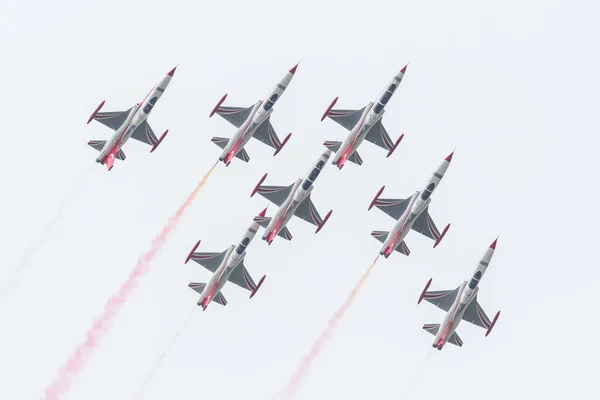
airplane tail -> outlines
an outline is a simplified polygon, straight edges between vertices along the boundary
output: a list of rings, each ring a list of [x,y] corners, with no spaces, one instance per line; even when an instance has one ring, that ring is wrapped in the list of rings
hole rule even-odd
[[[254,217],[253,221],[259,225],[264,228],[267,228],[271,220],[271,217],[267,217],[265,216],[267,208],[265,208],[260,214],[255,217]]]
[[[271,221],[271,217],[266,217],[265,215],[264,217],[266,210],[265,208],[258,216],[254,217],[253,221],[257,223],[259,225],[266,229]],[[285,226],[278,232],[277,236],[281,237],[289,241],[291,241],[293,237],[291,233],[288,228]]]
[[[188,286],[189,287],[201,295],[206,286],[206,283],[200,282],[190,282]],[[214,297],[210,300],[215,302],[224,306],[228,305],[227,304],[227,301],[224,296],[221,292],[220,292],[213,296]],[[199,306],[203,306],[199,300],[197,304]]]
[[[450,343],[459,347],[462,347],[463,343],[462,339],[458,335],[455,330],[450,337],[448,341],[448,343]],[[440,324],[424,324],[423,329],[435,336],[438,332],[440,327]]]
[[[371,235],[376,239],[382,243],[386,243],[385,242],[390,232],[386,231],[372,231]],[[410,254],[410,250],[406,244],[406,243],[403,239],[403,241],[399,243],[395,250],[396,251],[407,256],[411,255]],[[380,254],[384,254],[382,251]]]
[[[210,140],[222,149],[226,149],[225,148],[229,142],[229,138],[218,137],[214,137]],[[237,158],[245,162],[249,162],[250,158],[247,152],[244,148],[238,150],[235,156]]]
[[[103,160],[96,160],[99,162],[107,165],[108,170],[111,170],[114,164],[115,158],[124,161],[126,158],[126,156],[122,149],[119,149],[116,153],[112,152]],[[102,151],[107,141],[103,140],[90,140],[87,144],[91,147],[98,151]]]

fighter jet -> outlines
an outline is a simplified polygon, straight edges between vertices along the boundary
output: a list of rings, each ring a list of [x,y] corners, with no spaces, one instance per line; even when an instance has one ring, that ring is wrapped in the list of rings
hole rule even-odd
[[[477,297],[479,289],[478,285],[490,262],[496,247],[497,238],[485,252],[469,282],[465,281],[454,290],[436,291],[427,291],[432,281],[431,277],[419,297],[418,304],[424,299],[447,312],[442,324],[426,324],[422,328],[435,336],[433,347],[441,350],[447,342],[462,347],[463,342],[455,331],[461,320],[465,320],[486,330],[486,337],[490,334],[500,315],[499,310],[491,322],[478,302]]]
[[[276,235],[291,241],[292,236],[286,225],[292,217],[294,215],[312,224],[317,226],[315,233],[319,232],[330,217],[332,210],[327,213],[323,220],[310,198],[314,182],[329,158],[331,154],[331,150],[326,150],[319,158],[303,179],[298,179],[289,186],[261,186],[268,174],[263,176],[254,189],[250,197],[252,197],[257,192],[271,202],[280,207],[273,217],[266,217],[265,214],[268,207],[263,210],[258,216],[253,220],[266,229],[262,239],[267,241],[270,246]]]
[[[275,149],[273,156],[277,155],[290,138],[291,132],[281,142],[270,122],[270,117],[273,111],[273,106],[282,95],[294,76],[298,63],[287,72],[278,84],[274,86],[264,99],[249,107],[241,107],[221,106],[228,94],[222,97],[209,115],[210,118],[216,113],[228,121],[238,129],[231,139],[220,137],[213,137],[211,141],[224,150],[219,158],[227,167],[235,156],[247,163],[250,158],[244,147],[252,137]]]
[[[368,210],[375,206],[396,220],[391,232],[385,231],[374,231],[370,234],[384,245],[378,253],[387,259],[394,250],[408,256],[410,251],[404,240],[406,236],[412,229],[435,241],[434,248],[439,244],[449,229],[449,223],[440,234],[428,211],[431,195],[442,179],[452,159],[453,153],[449,154],[428,181],[423,189],[414,193],[411,197],[405,199],[379,198],[383,191],[385,186],[380,189],[369,206]]]
[[[107,140],[93,140],[88,142],[88,145],[101,152],[95,161],[106,165],[109,171],[113,168],[115,159],[125,160],[126,156],[122,149],[123,146],[130,137],[137,140],[152,146],[151,153],[158,147],[168,132],[168,128],[158,139],[147,121],[148,116],[166,89],[172,78],[177,67],[175,67],[167,73],[163,79],[152,89],[142,101],[125,111],[107,112],[98,112],[106,102],[102,101],[87,121],[88,125],[93,119],[99,122],[115,131],[111,139]]]
[[[334,99],[322,116],[322,122],[327,116],[351,132],[343,142],[335,141],[325,141],[323,145],[337,153],[332,162],[341,170],[347,160],[362,166],[363,161],[356,149],[366,140],[388,151],[386,158],[390,157],[405,135],[403,134],[393,143],[382,122],[385,107],[401,82],[405,73],[407,65],[400,70],[381,93],[375,102],[370,102],[360,110],[340,109],[332,109],[338,100],[338,96]]]
[[[203,311],[205,311],[209,303],[213,301],[224,306],[228,303],[221,291],[227,280],[251,292],[249,299],[254,296],[262,284],[266,276],[265,274],[256,285],[254,281],[244,265],[244,259],[246,255],[246,249],[259,229],[259,225],[253,222],[244,234],[236,246],[232,245],[223,252],[195,252],[201,241],[198,241],[189,254],[185,262],[186,263],[191,259],[214,273],[208,283],[191,282],[188,286],[200,294],[200,298],[197,305],[203,307]]]

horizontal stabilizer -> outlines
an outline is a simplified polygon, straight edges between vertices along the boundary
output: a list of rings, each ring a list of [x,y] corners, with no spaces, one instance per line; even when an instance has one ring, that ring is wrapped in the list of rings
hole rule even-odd
[[[338,151],[341,146],[342,142],[336,141],[326,141],[323,143],[325,147],[326,147],[335,153]]]
[[[437,335],[440,325],[441,324],[425,324],[422,328],[434,336]]]
[[[448,343],[454,344],[455,345],[459,347],[462,347],[463,343],[462,339],[459,336],[455,331],[450,337],[448,341]]]
[[[120,150],[118,150],[116,154],[116,158],[119,160],[125,160],[126,158],[125,154],[121,148]]]
[[[212,298],[211,301],[213,301],[221,305],[225,306],[227,305],[227,301],[222,293],[223,292],[220,292]]]
[[[257,216],[255,217],[254,217],[253,221],[259,224],[261,227],[266,228],[269,224],[271,220],[271,217]]]
[[[228,143],[229,142],[229,138],[218,137],[214,137],[210,140],[222,149],[224,149]]]
[[[251,159],[250,158],[248,154],[244,148],[243,148],[237,152],[235,156],[237,158],[245,162],[247,162]]]
[[[363,160],[362,159],[357,151],[355,151],[348,159],[349,161],[354,163],[360,166],[361,165],[363,164]]]
[[[98,151],[102,151],[106,143],[106,141],[104,140],[92,140],[87,143],[87,144]]]
[[[287,227],[285,226],[279,231],[278,236],[279,236],[289,241],[291,241],[293,237],[291,233]]]
[[[196,282],[190,282],[188,286],[189,287],[195,291],[200,294],[202,293],[206,285],[206,283]]]

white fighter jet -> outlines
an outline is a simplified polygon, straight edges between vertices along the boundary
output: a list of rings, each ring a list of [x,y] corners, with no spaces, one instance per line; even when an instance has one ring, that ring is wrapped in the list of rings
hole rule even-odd
[[[351,132],[343,142],[335,141],[325,141],[323,145],[337,153],[331,163],[341,169],[345,165],[346,159],[361,166],[363,162],[357,150],[361,143],[366,140],[388,151],[386,158],[390,157],[403,138],[403,133],[394,143],[382,123],[382,119],[386,106],[402,80],[407,67],[405,65],[384,89],[375,102],[370,102],[360,110],[338,109],[332,109],[339,97],[335,98],[322,116],[322,122],[327,116]]]
[[[271,202],[280,207],[273,217],[265,217],[267,207],[253,220],[266,229],[262,239],[267,241],[270,246],[276,235],[291,241],[292,236],[286,225],[294,215],[312,224],[317,226],[315,233],[319,232],[330,217],[332,210],[329,211],[324,218],[322,218],[313,203],[310,197],[313,189],[313,184],[316,179],[325,165],[331,154],[331,150],[326,150],[319,158],[303,179],[298,179],[289,186],[261,186],[268,174],[264,175],[258,183],[251,194],[251,198],[257,192]]]
[[[114,167],[115,158],[124,161],[126,157],[122,149],[123,146],[130,137],[137,140],[152,146],[151,153],[158,147],[168,132],[168,128],[158,139],[147,121],[148,116],[168,86],[174,74],[177,66],[167,73],[163,79],[152,89],[142,101],[125,111],[107,112],[98,112],[106,102],[102,101],[87,121],[88,125],[93,119],[110,128],[115,131],[111,139],[107,141],[103,140],[93,140],[88,142],[88,145],[101,152],[95,161],[106,165],[109,171]]]
[[[418,304],[424,299],[447,312],[442,324],[426,324],[422,328],[435,336],[433,347],[441,350],[447,342],[462,347],[463,342],[456,332],[457,327],[462,319],[487,330],[486,337],[490,334],[500,315],[499,310],[491,322],[477,300],[479,288],[478,284],[489,265],[496,247],[497,238],[485,252],[469,282],[465,281],[454,290],[436,291],[427,291],[432,281],[431,277],[427,283],[418,300]]]
[[[231,139],[220,137],[213,137],[211,141],[224,150],[219,159],[228,166],[235,156],[247,163],[250,158],[244,147],[252,137],[275,149],[273,156],[277,155],[290,138],[291,132],[281,142],[270,122],[270,117],[273,111],[273,106],[282,95],[294,76],[298,63],[287,72],[278,84],[274,86],[264,99],[249,107],[239,107],[221,106],[228,94],[222,97],[209,115],[210,118],[216,113],[228,121],[238,129]]]
[[[439,232],[428,211],[431,195],[442,179],[452,159],[453,152],[445,158],[445,159],[428,181],[423,189],[414,193],[411,197],[405,199],[379,198],[385,187],[381,188],[369,206],[368,210],[375,206],[396,220],[391,232],[385,231],[374,231],[370,234],[384,244],[379,253],[386,258],[395,250],[407,256],[409,255],[410,251],[404,240],[406,236],[412,229],[435,241],[434,248],[439,244],[449,229],[450,223],[445,227],[442,233]]]
[[[246,249],[259,229],[259,225],[253,222],[242,237],[237,246],[232,245],[223,252],[195,252],[200,243],[200,239],[196,244],[189,254],[185,262],[186,263],[191,259],[214,273],[208,283],[191,282],[188,286],[200,294],[200,298],[197,304],[205,311],[211,300],[225,306],[227,301],[221,291],[226,282],[229,281],[251,292],[250,299],[254,296],[262,284],[266,276],[265,274],[256,285],[254,281],[244,265],[244,259],[246,255]]]

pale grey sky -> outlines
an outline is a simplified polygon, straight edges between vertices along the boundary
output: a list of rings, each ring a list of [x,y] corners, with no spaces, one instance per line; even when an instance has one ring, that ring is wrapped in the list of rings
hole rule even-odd
[[[4,187],[1,203],[2,280],[21,262],[28,247],[92,164],[93,169],[49,236],[43,242],[0,309],[0,399],[38,399],[137,260],[221,152],[210,140],[211,136],[231,136],[235,129],[221,118],[207,116],[222,94],[228,93],[227,105],[247,106],[261,98],[300,59],[297,74],[274,111],[272,122],[280,137],[294,132],[286,147],[273,159],[272,149],[255,140],[246,147],[252,161],[219,165],[88,363],[63,399],[129,399],[199,299],[187,283],[207,280],[211,273],[195,263],[182,264],[193,244],[202,238],[202,251],[221,251],[236,241],[267,200],[249,194],[265,171],[270,185],[287,185],[305,174],[327,140],[342,139],[348,132],[332,121],[319,119],[331,100],[339,95],[338,108],[360,108],[375,98],[400,67],[411,61],[403,81],[382,119],[391,137],[406,136],[392,157],[366,141],[360,148],[363,166],[347,165],[341,172],[329,164],[316,182],[312,198],[322,215],[333,207],[333,214],[322,231],[296,218],[288,226],[294,237],[290,243],[278,237],[270,247],[258,238],[249,248],[245,264],[255,279],[268,275],[256,297],[230,283],[222,290],[230,304],[196,311],[147,388],[145,399],[267,399],[281,388],[377,254],[381,244],[369,235],[372,230],[389,230],[394,222],[380,211],[366,209],[379,188],[386,184],[386,197],[405,197],[421,187],[446,155],[458,146],[454,159],[432,201],[430,212],[438,226],[453,223],[442,243],[434,250],[431,241],[414,232],[405,239],[412,253],[382,259],[295,398],[300,399],[402,398],[431,348],[433,336],[421,329],[424,323],[441,323],[444,313],[429,303],[415,304],[428,278],[433,277],[432,290],[452,289],[468,277],[490,242],[500,233],[497,250],[481,285],[479,301],[489,315],[503,311],[492,334],[464,322],[457,330],[465,345],[433,352],[409,399],[463,399],[467,390],[492,400],[512,398],[591,398],[595,392],[598,272],[595,256],[598,192],[595,188],[599,96],[598,5],[591,1],[418,2],[374,1],[369,3],[257,1],[183,2],[84,1],[24,2],[8,0],[0,3],[0,43],[4,81],[0,105],[4,143],[0,174]],[[93,161],[98,154],[85,143],[110,136],[110,129],[96,123],[84,124],[100,100],[107,100],[103,110],[125,110],[138,101],[178,62],[177,73],[148,120],[156,132],[171,131],[156,152],[149,154],[148,146],[130,140],[124,148],[127,158],[110,172]]]

